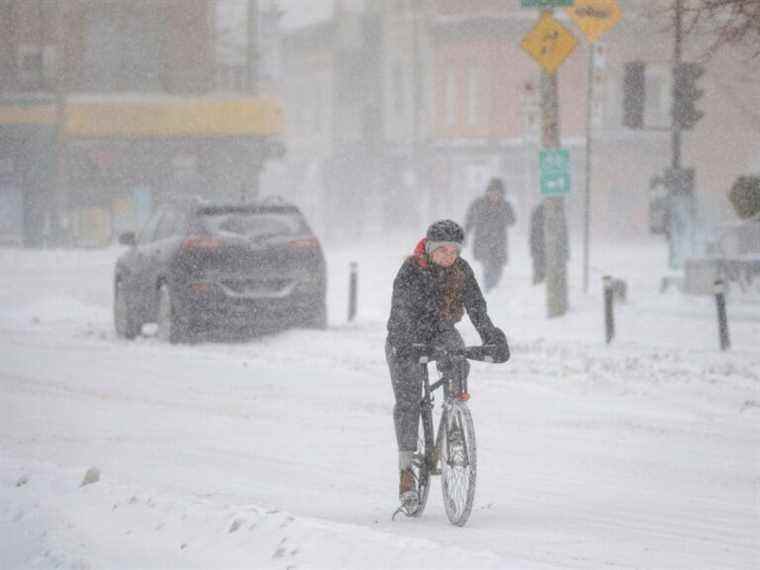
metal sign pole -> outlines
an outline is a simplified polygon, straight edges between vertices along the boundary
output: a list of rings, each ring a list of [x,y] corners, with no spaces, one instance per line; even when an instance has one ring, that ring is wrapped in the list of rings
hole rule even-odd
[[[589,56],[588,59],[588,73],[586,123],[586,153],[585,176],[584,209],[583,259],[583,287],[584,293],[587,293],[589,288],[589,266],[590,244],[590,202],[592,167],[592,114],[594,73],[595,67],[595,52],[593,44],[589,42],[588,47]]]
[[[557,69],[576,47],[577,41],[573,35],[552,16],[552,6],[573,6],[573,0],[522,0],[523,7],[539,7],[544,8],[535,27],[522,39],[521,46],[542,66],[541,79],[542,142],[541,160],[541,191],[544,196],[544,232],[547,312],[549,318],[563,316],[568,310],[567,265],[568,239],[563,195],[570,190],[567,150],[561,149],[559,99]]]
[[[546,257],[546,291],[547,313],[550,318],[561,316],[567,312],[568,304],[566,250],[567,244],[563,243],[566,236],[564,230],[564,198],[560,196],[550,196],[545,198],[544,209],[544,237]],[[544,149],[560,148],[559,97],[557,75],[543,70],[541,78],[542,129],[542,145]]]
[[[597,62],[594,44],[602,35],[614,27],[622,17],[620,8],[616,0],[575,0],[572,7],[567,9],[568,15],[585,34],[589,42],[587,98],[586,119],[586,154],[585,177],[584,210],[583,272],[583,291],[588,293],[589,283],[590,231],[591,206],[590,195],[591,195],[593,134],[592,119],[594,91],[593,87]]]

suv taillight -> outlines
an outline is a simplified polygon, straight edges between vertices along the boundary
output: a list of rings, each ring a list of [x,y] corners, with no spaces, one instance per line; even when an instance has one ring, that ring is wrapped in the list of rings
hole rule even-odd
[[[314,249],[319,247],[319,240],[313,237],[311,238],[307,238],[288,241],[288,247],[295,249]]]
[[[182,250],[202,250],[206,251],[218,249],[221,245],[221,240],[207,236],[193,236],[185,239],[182,244]]]

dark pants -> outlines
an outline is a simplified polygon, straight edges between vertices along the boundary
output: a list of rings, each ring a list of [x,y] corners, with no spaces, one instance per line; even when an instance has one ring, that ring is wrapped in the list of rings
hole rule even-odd
[[[486,293],[497,286],[501,278],[504,267],[502,263],[498,261],[489,260],[485,260],[483,266],[483,286]]]
[[[533,264],[533,285],[543,282],[545,278],[545,262],[543,258],[535,256],[532,258]]]
[[[393,414],[395,429],[399,451],[415,451],[417,447],[421,396],[422,398],[423,365],[413,359],[397,357],[394,347],[386,342],[386,358],[389,368],[391,380],[395,398],[395,402]],[[452,324],[444,327],[431,344],[435,346],[446,348],[459,348],[464,347],[464,340]],[[438,363],[438,368],[443,374],[451,370],[452,363]],[[461,372],[466,379],[469,372],[469,365],[468,361],[463,361]]]

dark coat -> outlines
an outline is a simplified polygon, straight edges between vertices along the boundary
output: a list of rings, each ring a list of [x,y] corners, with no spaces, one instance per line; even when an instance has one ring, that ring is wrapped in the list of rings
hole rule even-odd
[[[507,228],[515,223],[515,214],[510,204],[501,197],[495,204],[489,203],[487,196],[481,196],[472,202],[467,212],[465,223],[465,231],[469,240],[472,235],[473,255],[477,261],[499,263],[506,266],[508,260],[508,249]]]
[[[424,252],[424,239],[415,249],[415,255],[406,259],[398,272],[394,281],[391,311],[387,326],[389,343],[398,350],[406,349],[414,343],[430,344],[440,331],[460,320],[465,310],[484,343],[491,342],[496,330],[487,313],[487,305],[471,267],[464,259],[460,258],[448,269],[430,263]]]
[[[544,205],[541,203],[536,206],[531,215],[530,232],[530,248],[531,256],[538,262],[543,264],[545,255],[544,238]]]

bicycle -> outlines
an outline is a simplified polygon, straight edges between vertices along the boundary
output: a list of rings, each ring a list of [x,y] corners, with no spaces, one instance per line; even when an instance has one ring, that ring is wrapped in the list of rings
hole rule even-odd
[[[414,345],[420,355],[419,361],[424,370],[423,393],[420,403],[420,435],[412,463],[412,470],[417,481],[418,497],[416,503],[399,507],[393,517],[401,512],[410,517],[420,517],[426,507],[432,475],[440,475],[444,506],[449,521],[456,526],[464,526],[469,518],[474,501],[477,471],[477,451],[473,419],[467,404],[470,396],[465,375],[457,372],[464,369],[463,360],[473,360],[489,362],[507,362],[510,352],[496,359],[497,349],[496,345],[473,346],[460,349],[441,349],[419,345]],[[432,361],[447,362],[446,370],[437,381],[431,384],[427,366]],[[434,406],[433,392],[439,388],[443,390],[443,400],[436,434],[433,410]]]

